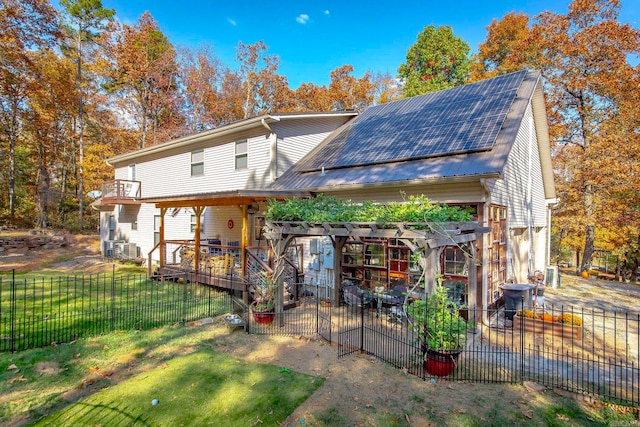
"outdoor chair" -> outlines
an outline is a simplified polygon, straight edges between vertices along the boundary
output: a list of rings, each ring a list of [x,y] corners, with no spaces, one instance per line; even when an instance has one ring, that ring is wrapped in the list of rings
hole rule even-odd
[[[343,297],[344,301],[348,306],[361,308],[364,307],[371,307],[373,301],[371,297],[354,285],[350,285],[343,288]]]
[[[407,288],[403,286],[397,286],[387,292],[391,297],[384,300],[383,305],[388,308],[387,317],[387,321],[392,322],[402,322],[406,317],[406,312],[404,308],[405,299],[407,291]]]

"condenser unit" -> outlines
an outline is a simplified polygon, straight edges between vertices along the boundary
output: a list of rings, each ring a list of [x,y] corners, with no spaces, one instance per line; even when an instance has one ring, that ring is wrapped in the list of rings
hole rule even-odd
[[[133,259],[138,258],[138,248],[136,244],[131,242],[124,244],[123,253],[126,258]]]

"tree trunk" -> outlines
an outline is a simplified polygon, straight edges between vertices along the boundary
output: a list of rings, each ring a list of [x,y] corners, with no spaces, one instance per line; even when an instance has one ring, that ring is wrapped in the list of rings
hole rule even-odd
[[[584,249],[580,271],[587,271],[591,269],[594,250],[595,238],[594,209],[594,197],[593,193],[594,191],[592,185],[588,184],[584,188],[583,203],[585,216],[587,219],[587,224],[585,232],[585,242]]]
[[[77,40],[77,72],[78,98],[78,123],[79,143],[78,192],[79,209],[78,212],[78,230],[83,230],[84,193],[84,171],[83,167],[84,157],[84,136],[83,138],[84,128],[83,101],[82,74],[82,70],[81,33],[79,30]]]

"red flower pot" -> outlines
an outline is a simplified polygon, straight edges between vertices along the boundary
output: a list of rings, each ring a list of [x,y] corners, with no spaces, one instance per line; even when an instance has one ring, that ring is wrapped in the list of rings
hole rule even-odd
[[[426,355],[426,359],[424,363],[425,370],[431,375],[441,377],[445,377],[451,375],[454,371],[457,365],[457,359],[462,350],[435,350],[427,349]]]

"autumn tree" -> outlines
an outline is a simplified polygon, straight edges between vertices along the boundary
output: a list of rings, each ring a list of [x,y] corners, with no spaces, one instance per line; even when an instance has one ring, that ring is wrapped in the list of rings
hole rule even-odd
[[[294,93],[289,89],[286,77],[278,74],[279,57],[267,54],[268,47],[261,40],[253,44],[245,44],[240,41],[236,49],[236,58],[239,64],[239,76],[242,81],[243,89],[243,102],[244,118],[251,117],[273,111],[285,111],[290,109],[289,105]]]
[[[476,81],[486,79],[521,69],[522,65],[516,54],[519,48],[531,49],[535,50],[536,46],[531,46],[523,42],[529,37],[529,18],[527,14],[512,12],[507,14],[500,20],[494,19],[487,28],[487,39],[479,45],[479,53],[474,56],[470,69],[470,81]]]
[[[469,74],[470,60],[469,53],[470,47],[462,38],[455,36],[451,27],[447,26],[436,27],[432,25],[426,27],[418,36],[416,42],[409,49],[406,55],[406,62],[400,65],[398,70],[399,76],[403,81],[403,93],[405,97],[409,97],[436,91],[446,89],[466,83]]]
[[[118,104],[128,117],[134,120],[137,134],[137,148],[141,148],[167,140],[182,134],[184,121],[181,111],[178,82],[179,75],[175,49],[159,28],[157,23],[149,12],[145,12],[135,25],[114,25],[112,30],[106,33],[103,39],[104,53],[109,59],[106,75],[108,82],[105,86],[112,94],[117,95]]]
[[[328,88],[324,85],[320,86],[312,83],[303,83],[294,91],[295,103],[293,111],[303,112],[306,111],[315,111],[322,112],[331,111],[333,107],[333,100],[330,95]]]
[[[374,103],[381,104],[401,99],[402,97],[402,89],[397,80],[389,72],[383,73],[378,72],[373,77],[372,82],[374,86]]]
[[[3,175],[8,196],[8,215],[13,220],[16,212],[16,148],[22,132],[22,120],[26,105],[27,93],[25,76],[33,73],[33,65],[29,57],[29,52],[52,46],[59,34],[59,29],[56,12],[47,0],[3,0],[0,4],[0,158],[8,167],[4,168]]]
[[[344,65],[337,68],[330,73],[331,81],[329,85],[329,97],[331,98],[333,110],[342,110],[349,109],[362,110],[373,103],[374,91],[375,87],[372,81],[372,77],[370,73],[365,73],[362,77],[358,79],[351,75],[353,71],[353,66],[349,65]]]
[[[78,215],[78,228],[83,229],[84,197],[84,157],[85,151],[84,130],[85,126],[84,111],[83,62],[83,51],[88,45],[92,45],[98,34],[106,28],[106,22],[112,21],[115,13],[114,9],[107,9],[102,6],[101,0],[61,0],[60,4],[64,7],[69,23],[66,28],[68,37],[73,41],[72,45],[67,47],[68,54],[75,56],[76,68],[76,82],[78,101],[77,125],[78,155],[78,202],[79,206]]]
[[[214,56],[210,48],[204,46],[196,51],[186,49],[181,52],[180,71],[182,84],[184,85],[185,110],[188,129],[194,133],[218,127],[221,123],[220,116],[218,110],[219,93],[223,77],[222,65],[220,60]]]
[[[638,68],[631,65],[627,58],[640,55],[640,31],[618,21],[620,2],[616,0],[573,0],[566,15],[544,12],[536,17],[528,31],[522,29],[524,19],[508,15],[504,23],[498,22],[492,24],[485,46],[476,60],[489,65],[490,71],[500,73],[508,72],[518,66],[542,70],[549,111],[550,133],[554,143],[553,152],[560,201],[555,219],[556,224],[573,229],[583,237],[581,271],[591,268],[596,238],[596,227],[607,224],[605,202],[609,200],[611,184],[607,184],[615,173],[617,185],[632,186],[632,175],[628,167],[619,167],[621,156],[606,157],[607,150],[617,152],[617,143],[637,140],[637,127],[619,124],[625,112],[636,110],[634,101],[628,101],[630,93],[637,97],[638,80]],[[507,43],[499,40],[511,21],[516,28],[510,32],[512,39]],[[605,168],[602,163],[605,158],[610,160]],[[631,170],[639,170],[635,162]]]
[[[36,173],[32,174],[34,193],[38,213],[36,223],[38,227],[46,228],[49,224],[48,211],[53,184],[60,181],[55,177],[55,172],[60,170],[64,167],[61,156],[61,149],[71,137],[73,119],[77,106],[77,94],[73,89],[76,76],[73,62],[64,57],[60,57],[48,49],[33,53],[35,67],[38,72],[33,80],[28,82],[30,89],[29,108],[25,118],[25,127],[29,134],[25,143],[33,154],[36,165]]]

